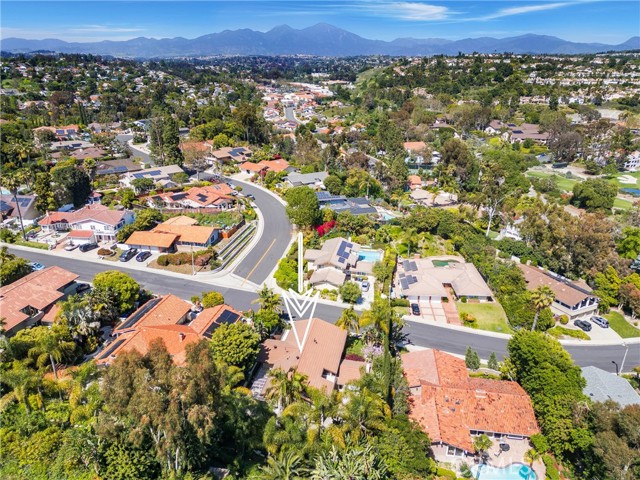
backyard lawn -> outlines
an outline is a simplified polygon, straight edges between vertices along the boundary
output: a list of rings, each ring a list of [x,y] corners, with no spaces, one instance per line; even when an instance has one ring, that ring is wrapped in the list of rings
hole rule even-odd
[[[507,321],[506,315],[502,307],[498,302],[476,303],[464,303],[459,300],[456,304],[459,314],[466,313],[476,318],[477,322],[477,328],[479,329],[503,333],[513,333]]]
[[[571,179],[560,175],[547,173],[543,172],[534,171],[530,171],[525,174],[529,177],[540,178],[555,177],[556,183],[559,189],[569,192],[573,190],[574,185],[581,181],[577,179]]]
[[[618,209],[625,210],[629,209],[633,206],[633,202],[617,197],[614,201],[613,207]]]
[[[634,327],[628,322],[625,319],[622,314],[613,311],[603,316],[610,322],[610,327],[614,330],[623,338],[629,338],[640,337],[640,330]]]

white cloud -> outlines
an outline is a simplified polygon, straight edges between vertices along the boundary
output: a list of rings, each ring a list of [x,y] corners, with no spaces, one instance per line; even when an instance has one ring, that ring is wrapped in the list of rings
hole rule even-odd
[[[432,5],[414,2],[402,2],[398,3],[387,4],[387,12],[396,17],[409,20],[424,21],[444,20],[449,18],[452,12],[447,7],[443,6]]]
[[[555,3],[546,3],[535,5],[525,5],[516,7],[504,8],[486,16],[480,18],[477,20],[488,20],[517,15],[542,11],[551,10],[568,6],[575,5],[577,2],[559,2]]]

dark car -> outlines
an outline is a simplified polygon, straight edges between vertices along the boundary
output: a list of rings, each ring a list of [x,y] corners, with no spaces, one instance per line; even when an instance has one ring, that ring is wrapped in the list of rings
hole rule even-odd
[[[609,328],[609,322],[605,318],[598,316],[592,316],[590,319],[591,322],[603,328]]]
[[[119,260],[122,262],[127,262],[137,254],[137,250],[136,248],[132,248],[125,251],[120,255]]]
[[[413,303],[410,306],[412,314],[418,316],[420,315],[420,309],[418,304]]]
[[[575,322],[574,320],[574,325],[586,332],[591,331],[592,328],[591,324],[587,321],[583,320],[576,320]]]
[[[79,250],[82,252],[85,252],[98,248],[99,245],[97,243],[93,242],[94,243],[89,243],[83,244],[79,246]]]
[[[151,256],[151,252],[149,251],[145,251],[138,253],[136,257],[136,261],[141,262],[145,261],[145,260]]]
[[[86,283],[78,283],[76,286],[76,293],[80,293],[84,291],[89,290],[91,287],[91,285]]]

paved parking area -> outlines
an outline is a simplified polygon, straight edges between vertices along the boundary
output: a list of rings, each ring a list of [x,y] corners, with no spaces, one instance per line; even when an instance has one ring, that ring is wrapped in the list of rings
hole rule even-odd
[[[623,339],[611,328],[603,328],[597,325],[592,322],[588,322],[592,325],[591,331],[585,333],[590,336],[592,342],[604,342],[608,343],[613,342],[619,342]],[[573,322],[569,322],[565,327],[566,328],[574,330],[580,330],[579,328],[573,325]]]

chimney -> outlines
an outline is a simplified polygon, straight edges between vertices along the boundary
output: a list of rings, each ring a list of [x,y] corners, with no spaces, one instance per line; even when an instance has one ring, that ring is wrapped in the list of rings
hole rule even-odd
[[[186,337],[186,335],[182,332],[179,333],[180,342],[184,341],[184,340]]]

